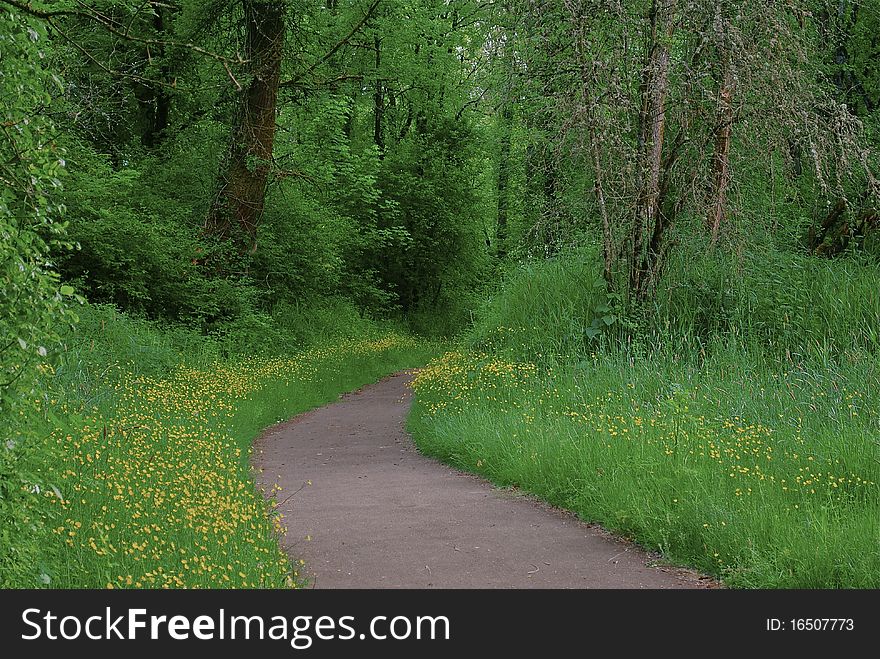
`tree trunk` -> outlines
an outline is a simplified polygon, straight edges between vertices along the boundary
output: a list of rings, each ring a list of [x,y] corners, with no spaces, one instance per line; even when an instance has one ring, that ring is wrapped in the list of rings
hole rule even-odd
[[[609,293],[614,292],[613,272],[615,257],[614,237],[605,197],[603,179],[603,170],[600,151],[598,130],[595,124],[591,126],[590,139],[590,148],[594,171],[594,190],[599,207],[603,233],[603,276]]]
[[[141,136],[141,144],[148,148],[154,148],[160,144],[166,135],[166,130],[169,124],[172,99],[171,94],[166,86],[159,84],[151,84],[147,83],[135,89],[135,95],[143,109],[144,115],[143,122],[144,126]],[[165,47],[161,42],[152,48],[147,47],[145,55],[149,61],[157,57],[161,60],[160,71],[160,80],[167,83],[171,83],[171,68],[168,63]],[[166,9],[157,7],[152,22],[155,35],[158,40],[167,39],[168,25],[166,19]]]
[[[218,191],[206,221],[206,233],[215,237],[236,242],[243,252],[256,250],[258,226],[263,212],[267,183],[271,165],[276,128],[276,107],[285,33],[285,3],[268,0],[243,0],[246,32],[246,57],[250,64],[250,80],[242,91],[239,112],[231,134],[230,147],[218,183]]]
[[[650,15],[650,49],[643,75],[642,90],[642,106],[639,121],[640,134],[639,138],[642,182],[636,206],[631,239],[632,247],[630,270],[630,296],[643,303],[654,284],[654,273],[658,271],[667,220],[662,211],[661,179],[663,175],[663,153],[670,60],[669,44],[674,30],[674,17],[677,0],[653,0]]]
[[[864,244],[865,238],[880,231],[880,209],[874,208],[871,204],[871,191],[867,190],[864,199],[864,206],[859,210],[851,209],[845,199],[839,199],[833,208],[829,212],[819,227],[811,226],[807,239],[808,248],[813,255],[832,257],[842,254],[855,242],[855,245]]]
[[[710,201],[707,219],[712,245],[717,242],[726,213],[726,201],[730,178],[730,155],[733,114],[732,102],[734,90],[734,82],[727,54],[721,53],[721,72],[719,81],[717,107],[717,118],[715,130],[715,140],[712,164],[712,173]]]
[[[509,207],[509,187],[511,144],[511,127],[512,113],[509,105],[505,102],[501,114],[501,148],[497,188],[498,199],[497,212],[496,243],[496,254],[499,259],[503,259],[507,254]]]
[[[380,77],[381,55],[381,40],[377,37],[374,38],[375,56],[375,67],[376,77],[374,95],[374,142],[379,152],[379,158],[384,157],[385,149],[383,130],[385,107],[385,97],[383,81]]]

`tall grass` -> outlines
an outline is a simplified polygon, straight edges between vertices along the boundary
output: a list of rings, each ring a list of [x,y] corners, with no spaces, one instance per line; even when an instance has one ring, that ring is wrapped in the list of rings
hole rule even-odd
[[[521,487],[662,552],[671,561],[696,567],[739,587],[879,587],[880,583],[880,356],[877,340],[880,317],[877,268],[848,262],[827,262],[791,255],[770,255],[746,264],[732,259],[727,268],[685,254],[672,268],[648,315],[615,322],[596,339],[587,335],[591,316],[604,299],[591,258],[574,258],[521,268],[483,309],[463,349],[433,362],[416,380],[416,405],[409,423],[422,450],[506,485]]]
[[[568,360],[604,348],[692,354],[727,347],[779,360],[819,360],[858,357],[880,350],[880,267],[844,259],[828,260],[788,252],[752,253],[741,256],[717,251],[708,255],[701,244],[688,244],[675,252],[650,307],[636,311],[607,298],[595,251],[590,249],[550,261],[524,264],[512,271],[497,293],[482,304],[465,344],[473,349],[487,348],[514,357],[539,361]],[[602,305],[615,306],[611,314],[616,320],[593,339],[588,331],[594,320],[606,314]]]

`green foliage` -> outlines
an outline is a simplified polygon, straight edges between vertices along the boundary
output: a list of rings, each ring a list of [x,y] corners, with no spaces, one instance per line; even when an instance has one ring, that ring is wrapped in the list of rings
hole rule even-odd
[[[474,175],[468,168],[474,161],[474,134],[468,127],[446,120],[438,119],[424,130],[401,143],[400,147],[386,156],[380,182],[384,194],[393,201],[393,211],[384,214],[380,221],[382,226],[404,232],[408,238],[401,248],[390,253],[380,267],[381,276],[392,288],[404,311],[408,312],[423,309],[437,309],[448,289],[457,294],[464,288],[472,287],[480,277],[480,269],[486,267],[486,256],[480,247],[481,239],[474,211],[478,206],[473,183]]]
[[[827,34],[828,48],[825,53],[827,64],[827,74],[838,87],[845,100],[853,111],[864,118],[880,108],[880,67],[877,62],[880,57],[880,44],[876,37],[880,29],[880,13],[871,2],[827,3],[823,9],[828,22],[823,27]]]
[[[68,147],[71,172],[63,194],[69,220],[68,234],[78,247],[59,256],[59,270],[66,280],[77,282],[81,291],[93,302],[104,303],[155,319],[190,323],[204,331],[216,329],[217,325],[252,311],[260,302],[260,296],[247,272],[249,261],[229,246],[203,237],[198,213],[202,205],[202,185],[207,180],[187,173],[197,171],[207,152],[203,149],[183,150],[183,144],[194,137],[187,132],[168,144],[168,151],[176,156],[171,161],[152,154],[124,167],[114,167],[107,157],[96,154],[88,144],[73,138]],[[228,264],[228,271],[218,272],[214,263]],[[209,130],[200,126],[194,133],[203,137]]]
[[[318,340],[339,340],[370,337],[401,329],[397,323],[372,319],[364,315],[354,302],[344,297],[324,297],[307,304],[278,302],[271,313],[259,311],[251,311],[219,324],[212,333],[218,347],[225,356],[242,357],[252,355],[281,356],[304,349]]]
[[[376,184],[379,166],[378,154],[374,148],[357,150],[345,134],[346,114],[349,110],[347,100],[336,95],[315,99],[308,113],[286,115],[287,119],[300,127],[301,138],[294,142],[281,135],[276,146],[279,162],[289,163],[296,169],[279,171],[279,183],[270,191],[260,233],[260,246],[252,261],[252,276],[268,309],[278,304],[300,304],[329,295],[345,295],[364,311],[383,311],[390,305],[393,296],[381,286],[375,274],[377,255],[384,249],[396,247],[395,233],[377,228],[377,214],[384,204]]]
[[[81,281],[83,290],[92,301],[116,304],[121,308],[180,318],[183,311],[194,312],[194,291],[186,289],[186,282],[198,273],[191,263],[197,253],[193,238],[169,204],[161,214],[149,206],[139,170],[131,167],[115,171],[107,160],[97,155],[87,161],[84,157],[73,161],[79,172],[88,172],[88,176],[74,175],[64,194],[70,219],[69,237],[81,246],[61,260],[65,278]]]
[[[467,341],[468,345],[479,350],[489,349],[506,355],[529,360],[552,361],[595,350],[601,339],[616,327],[617,315],[613,307],[615,300],[609,298],[599,272],[594,250],[587,250],[547,261],[527,262],[511,271],[495,295],[477,311],[474,327]]]
[[[85,401],[106,394],[112,389],[103,380],[108,372],[123,364],[134,376],[163,377],[183,362],[204,363],[220,358],[220,348],[209,338],[187,326],[162,324],[128,314],[122,314],[114,307],[109,305],[89,304],[82,307],[76,329],[64,333],[55,376],[51,381],[52,385],[66,390],[69,396]]]
[[[68,206],[74,252],[56,255],[63,278],[77,285],[90,300],[154,318],[190,323],[207,333],[222,334],[227,326],[267,331],[265,320],[277,305],[321,306],[321,298],[345,296],[365,315],[442,311],[450,326],[466,319],[466,299],[485,274],[482,217],[488,208],[475,192],[487,180],[479,171],[484,135],[470,128],[470,114],[459,112],[469,97],[457,83],[463,67],[462,54],[478,57],[480,44],[478,24],[449,28],[450,12],[442,5],[382,7],[363,27],[364,38],[380,44],[381,58],[343,40],[341,50],[315,68],[302,70],[322,49],[331,50],[362,16],[360,6],[303,7],[299,17],[311,26],[306,33],[291,23],[281,78],[294,81],[280,89],[274,152],[255,253],[242,254],[234,245],[206,238],[206,220],[228,149],[229,128],[239,115],[237,85],[248,85],[246,65],[234,63],[244,44],[236,42],[241,15],[236,6],[197,1],[180,8],[132,5],[125,0],[111,0],[98,6],[106,17],[124,13],[133,41],[99,28],[86,16],[61,18],[66,37],[51,40],[45,63],[64,72],[71,84],[56,94],[55,105],[69,119],[58,138],[68,151],[69,183],[59,200]],[[226,66],[213,57],[201,57],[191,46],[229,57]],[[373,140],[376,124],[385,136],[382,147]],[[374,83],[380,85],[382,111],[375,104]],[[156,41],[147,50],[142,40]]]
[[[52,89],[60,87],[61,81],[42,67],[47,39],[42,25],[0,8],[0,154],[0,350],[0,555],[0,587],[11,583],[36,585],[41,574],[35,557],[42,520],[33,517],[33,493],[41,487],[36,477],[22,467],[24,457],[33,452],[35,439],[31,421],[40,412],[37,383],[51,371],[51,362],[58,343],[58,331],[76,318],[68,308],[74,292],[69,286],[61,286],[52,264],[50,249],[62,246],[65,225],[59,221],[63,210],[57,197],[65,164],[63,154],[55,143],[55,128],[47,118]]]

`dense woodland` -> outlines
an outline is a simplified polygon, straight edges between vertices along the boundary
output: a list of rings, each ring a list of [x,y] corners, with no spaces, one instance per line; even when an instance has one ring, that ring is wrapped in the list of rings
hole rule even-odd
[[[739,586],[878,586],[880,527],[876,516],[880,415],[880,0],[16,0],[0,0],[0,428],[0,584],[98,586],[117,578],[43,539],[74,513],[53,512],[45,494],[65,501],[53,432],[65,435],[128,377],[157,377],[194,358],[227,362],[298,354],[319,342],[392,331],[443,342],[450,352],[426,370],[412,427],[427,451],[503,483],[519,485]],[[737,508],[740,495],[680,464],[661,478],[695,483],[693,510],[678,515],[670,497],[626,508],[646,477],[631,454],[606,467],[539,460],[546,438],[564,431],[547,425],[534,448],[501,446],[493,459],[486,414],[513,434],[523,419],[507,412],[545,400],[530,388],[456,408],[467,382],[485,382],[487,364],[510,364],[513,381],[534,367],[573,411],[569,396],[632,389],[635,397],[601,414],[646,417],[651,409],[694,421],[694,438],[707,418],[774,427],[777,457],[804,455],[848,479],[815,504],[764,498],[761,524]],[[773,536],[789,538],[791,555],[754,549]],[[709,508],[736,529],[710,534]],[[621,474],[622,480],[581,483],[585,473]],[[518,451],[542,468],[500,463]],[[788,437],[811,448],[784,448]]]

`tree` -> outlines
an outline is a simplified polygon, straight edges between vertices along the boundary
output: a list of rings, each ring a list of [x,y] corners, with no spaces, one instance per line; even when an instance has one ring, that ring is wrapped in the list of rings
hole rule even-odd
[[[664,213],[662,179],[664,175],[664,145],[666,126],[666,101],[669,90],[670,48],[676,21],[677,0],[653,0],[650,12],[650,24],[648,54],[642,77],[641,91],[642,97],[638,136],[640,156],[639,166],[641,181],[632,232],[632,251],[630,265],[630,292],[636,301],[643,302],[655,282],[662,262],[663,241],[671,219]]]
[[[529,117],[544,117],[541,131],[531,131],[527,152],[555,154],[559,168],[537,168],[553,174],[554,196],[567,210],[571,243],[599,240],[603,273],[609,291],[621,291],[635,306],[642,306],[655,294],[669,256],[684,235],[714,243],[756,240],[771,229],[771,214],[736,195],[741,185],[766,186],[775,179],[774,162],[788,157],[792,144],[800,144],[811,165],[802,186],[810,186],[815,200],[833,190],[841,194],[866,174],[864,151],[857,123],[848,119],[820,73],[815,24],[801,5],[781,5],[753,0],[738,2],[655,0],[625,4],[610,0],[565,0],[562,7],[540,0],[520,0],[513,8],[529,28],[514,33],[511,47],[517,53],[520,98]],[[536,229],[546,223],[542,213],[533,208],[531,221]],[[529,180],[541,181],[539,171],[532,171]]]
[[[245,57],[248,62],[248,79],[239,92],[239,108],[231,132],[229,151],[222,166],[217,191],[205,224],[206,232],[213,237],[238,243],[242,252],[254,252],[257,247],[257,231],[264,207],[266,188],[272,163],[276,126],[276,111],[286,31],[285,18],[287,3],[268,0],[242,0],[243,17],[245,30]]]
[[[505,103],[502,107],[499,117],[500,147],[500,152],[498,168],[497,191],[496,247],[495,251],[498,259],[506,258],[509,227],[510,203],[510,183],[512,124],[512,110],[509,104]]]
[[[726,212],[727,194],[731,176],[730,169],[730,155],[733,124],[734,120],[733,101],[735,81],[730,61],[730,45],[726,43],[729,27],[728,8],[725,3],[719,3],[716,8],[716,15],[713,22],[713,35],[717,41],[718,62],[715,76],[717,87],[717,104],[715,124],[713,128],[715,134],[707,219],[712,245],[717,242]]]

